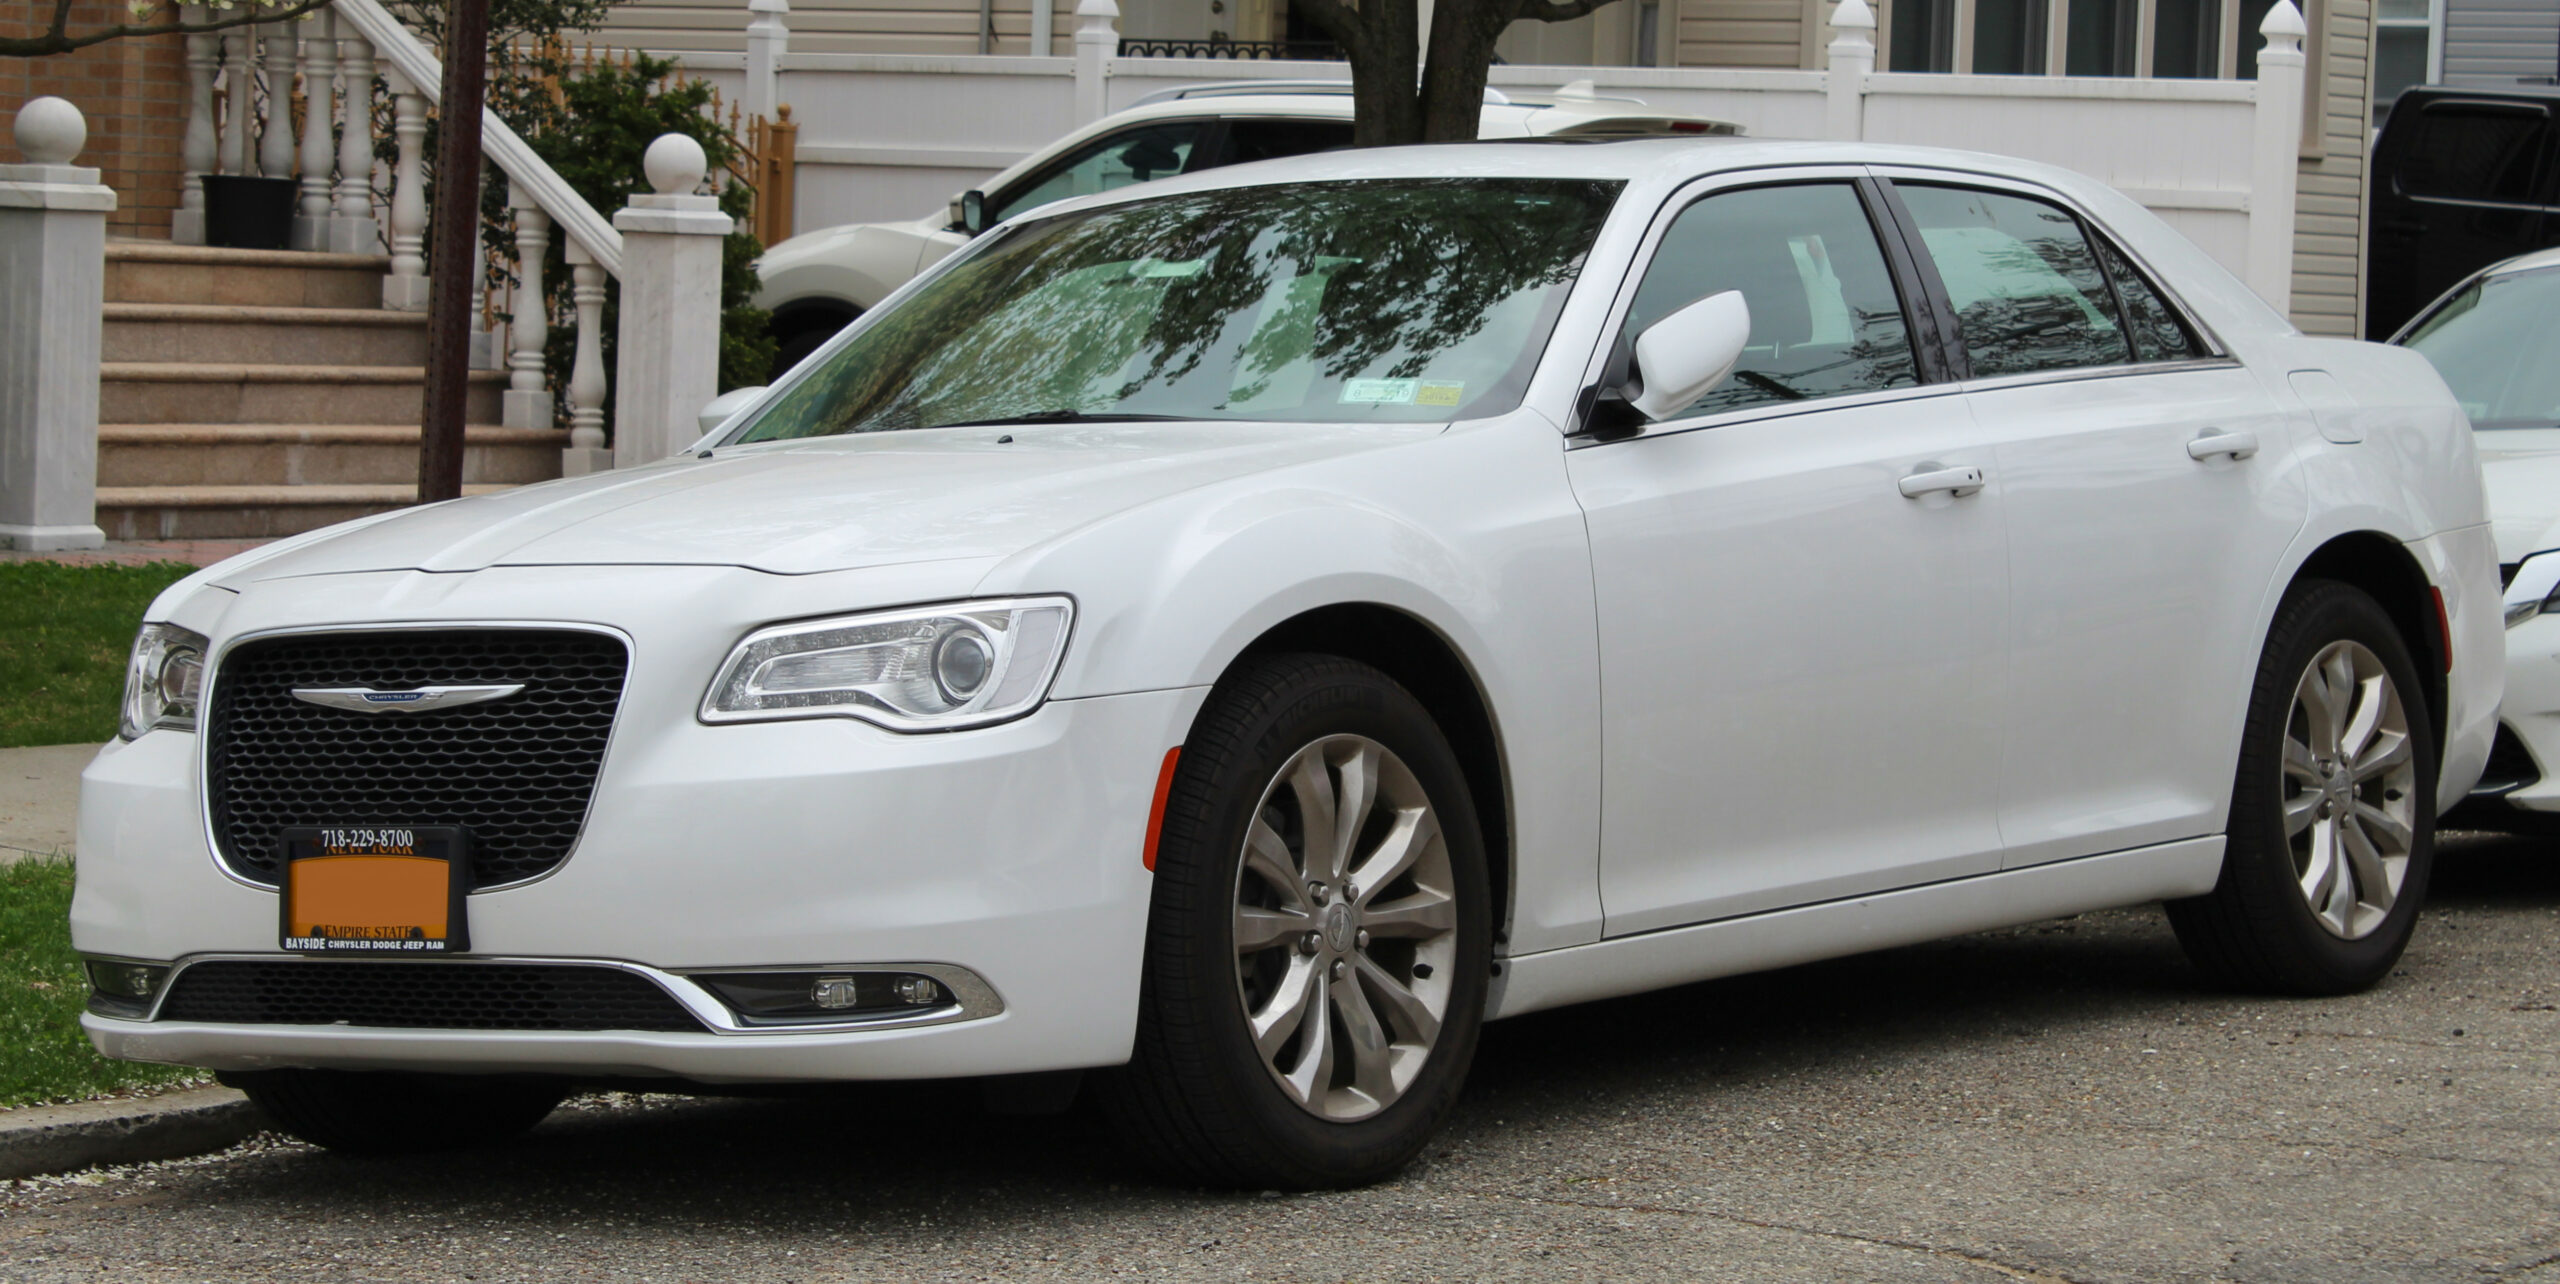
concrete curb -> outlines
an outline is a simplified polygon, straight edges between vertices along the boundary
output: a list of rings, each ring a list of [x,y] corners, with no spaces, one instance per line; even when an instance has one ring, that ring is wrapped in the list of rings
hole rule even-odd
[[[0,1111],[0,1180],[71,1171],[92,1166],[125,1164],[189,1157],[227,1148],[271,1125],[238,1090],[209,1087],[138,1098],[120,1098]]]

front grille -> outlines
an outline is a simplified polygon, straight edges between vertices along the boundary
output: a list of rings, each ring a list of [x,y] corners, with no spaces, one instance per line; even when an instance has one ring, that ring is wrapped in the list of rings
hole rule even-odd
[[[257,961],[213,960],[186,967],[177,976],[158,1016],[165,1020],[243,1024],[347,1025],[369,1027],[536,1031],[618,1030],[704,1032],[706,1028],[669,994],[644,977],[618,969],[586,965],[308,960]]]
[[[2497,729],[2492,748],[2481,777],[2471,792],[2473,797],[2500,796],[2517,791],[2539,781],[2542,773],[2529,750],[2512,729],[2502,722]]]
[[[474,850],[471,887],[508,883],[546,873],[566,857],[583,825],[628,667],[625,646],[613,636],[568,630],[478,629],[293,635],[245,642],[223,657],[207,715],[207,784],[213,833],[223,862],[245,879],[271,885],[279,882],[279,832],[288,826],[457,825],[469,829]],[[516,684],[526,689],[501,701],[419,713],[361,713],[306,704],[290,694],[298,687],[413,688],[429,684]]]

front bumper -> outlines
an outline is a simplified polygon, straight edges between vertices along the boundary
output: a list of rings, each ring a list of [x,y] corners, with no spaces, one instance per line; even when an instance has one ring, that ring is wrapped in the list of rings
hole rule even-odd
[[[485,1031],[144,1021],[85,1015],[92,1043],[109,1056],[237,1070],[287,1066],[682,1077],[707,1081],[781,1081],[972,1076],[1119,1064],[1129,1056],[1151,880],[1140,859],[1156,773],[1166,748],[1181,741],[1205,691],[1180,689],[1053,702],[1014,724],[938,735],[899,735],[840,718],[706,727],[691,716],[703,673],[667,680],[653,671],[651,639],[636,630],[632,674],[583,836],[565,863],[537,880],[467,898],[474,956],[631,965],[705,1016],[718,1002],[682,978],[690,971],[746,968],[824,971],[946,964],[982,979],[996,1001],[968,1019],[864,1029],[719,1028],[709,1033]],[[73,939],[81,953],[162,962],[217,956],[277,957],[277,893],[236,879],[217,864],[202,819],[195,735],[161,730],[105,750],[84,774]]]
[[[2538,615],[2506,632],[2506,690],[2499,712],[2502,754],[2493,758],[2493,766],[2472,796],[2475,801],[2490,800],[2519,812],[2560,814],[2560,741],[2560,616]]]

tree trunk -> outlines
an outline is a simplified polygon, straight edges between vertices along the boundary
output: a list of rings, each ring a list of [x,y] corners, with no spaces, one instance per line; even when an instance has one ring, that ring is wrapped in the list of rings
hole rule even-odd
[[[1483,100],[1496,39],[1515,17],[1518,0],[1441,0],[1435,8],[1428,53],[1421,80],[1421,141],[1473,141],[1478,135]]]

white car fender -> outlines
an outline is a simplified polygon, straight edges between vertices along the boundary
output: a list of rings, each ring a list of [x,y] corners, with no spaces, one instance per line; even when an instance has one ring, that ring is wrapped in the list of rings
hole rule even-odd
[[[1206,487],[1132,509],[1005,560],[978,585],[979,595],[1012,594],[1068,583],[1079,585],[1078,618],[1054,699],[1210,685],[1259,637],[1290,619],[1321,607],[1373,603],[1408,615],[1444,639],[1473,676],[1490,715],[1510,790],[1512,847],[1522,855],[1512,886],[1522,917],[1511,925],[1511,950],[1523,952],[1596,940],[1600,927],[1597,875],[1598,796],[1589,775],[1599,755],[1598,676],[1593,594],[1579,511],[1564,479],[1561,442],[1542,418],[1516,414],[1408,441],[1426,447],[1438,485],[1414,485],[1414,451],[1390,445]],[[1464,550],[1441,537],[1472,519]]]

